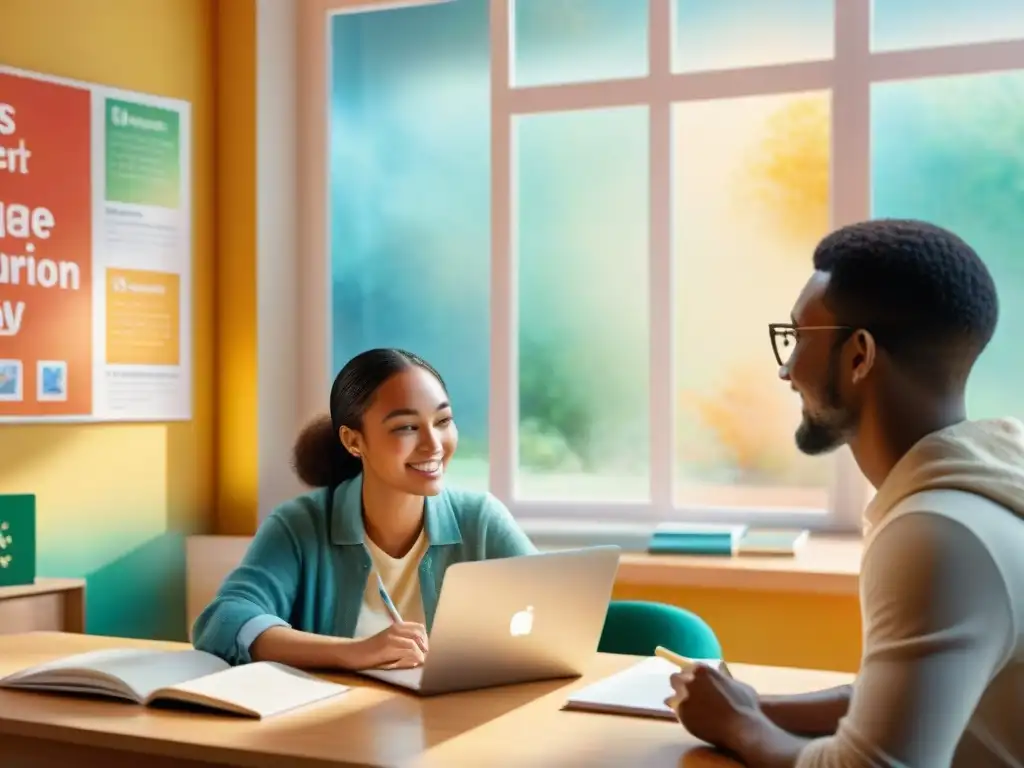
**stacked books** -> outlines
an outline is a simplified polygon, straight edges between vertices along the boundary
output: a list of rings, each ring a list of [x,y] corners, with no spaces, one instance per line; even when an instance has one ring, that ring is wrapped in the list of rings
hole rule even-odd
[[[734,556],[738,554],[747,555],[770,555],[793,556],[806,544],[810,533],[806,530],[758,529],[742,525],[724,525],[689,523],[662,523],[657,526],[648,543],[648,553],[655,554]]]

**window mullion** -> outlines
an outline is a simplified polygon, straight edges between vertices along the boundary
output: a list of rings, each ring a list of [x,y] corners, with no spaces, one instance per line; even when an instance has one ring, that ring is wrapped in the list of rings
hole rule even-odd
[[[510,108],[510,62],[513,45],[511,30],[512,0],[490,0],[491,95],[491,177],[490,181],[491,215],[490,316],[489,464],[489,488],[492,493],[507,504],[512,504],[516,466],[518,427],[517,280],[514,240],[514,221],[515,179],[513,170],[512,119]]]
[[[837,0],[835,10],[835,43],[831,119],[830,188],[831,226],[835,228],[870,218],[871,213],[870,170],[871,157],[870,136],[870,89],[869,70],[871,23],[871,0]],[[838,528],[858,528],[867,497],[868,486],[849,450],[845,448],[837,454],[833,483],[830,492],[830,512]]]
[[[649,365],[650,495],[655,517],[668,516],[672,507],[673,430],[674,426],[673,390],[672,297],[673,291],[671,183],[671,109],[665,85],[671,77],[673,28],[672,23],[672,0],[649,0],[649,69],[651,101],[649,105]]]

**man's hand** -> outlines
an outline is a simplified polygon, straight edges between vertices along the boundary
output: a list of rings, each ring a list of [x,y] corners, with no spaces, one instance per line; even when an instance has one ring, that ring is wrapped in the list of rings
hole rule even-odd
[[[758,693],[751,687],[703,664],[697,664],[670,677],[674,695],[664,702],[676,713],[683,726],[694,736],[737,757],[749,768],[793,768],[807,742],[778,728],[761,710]]]
[[[674,674],[670,679],[675,694],[664,702],[677,714],[682,725],[694,736],[714,746],[733,752],[738,752],[745,724],[762,717],[757,694],[751,686],[735,680],[704,664],[697,664],[692,667]]]

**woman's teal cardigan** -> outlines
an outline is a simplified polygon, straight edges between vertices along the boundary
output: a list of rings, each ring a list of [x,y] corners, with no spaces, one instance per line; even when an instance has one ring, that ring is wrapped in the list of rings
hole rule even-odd
[[[287,626],[315,634],[351,637],[354,632],[372,562],[364,545],[362,514],[362,475],[332,489],[320,489],[291,500],[273,511],[260,526],[240,565],[227,578],[213,601],[196,620],[193,629],[193,645],[235,664],[251,662],[249,648],[258,635],[272,626]],[[453,563],[531,554],[537,550],[501,502],[491,494],[444,489],[439,495],[425,498],[425,527],[429,545],[419,568],[424,613],[429,631],[447,567]]]

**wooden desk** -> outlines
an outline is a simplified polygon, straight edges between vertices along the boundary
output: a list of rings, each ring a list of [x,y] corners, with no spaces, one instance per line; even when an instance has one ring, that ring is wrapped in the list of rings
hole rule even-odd
[[[58,631],[80,633],[85,632],[85,581],[81,579],[52,579],[38,578],[34,585],[0,587],[0,635],[42,631]]]
[[[422,698],[356,677],[331,678],[358,687],[334,700],[260,722],[219,715],[151,709],[109,701],[0,690],[0,750],[7,764],[48,768],[62,763],[109,768],[149,768],[233,766],[307,768],[333,766],[424,768],[557,766],[576,765],[643,768],[699,768],[734,764],[703,749],[674,722],[560,711],[567,693],[636,662],[632,657],[599,655],[584,678]],[[0,675],[71,653],[113,647],[188,648],[184,645],[52,633],[0,637]],[[851,675],[735,665],[732,672],[767,692],[800,692],[850,682]]]

